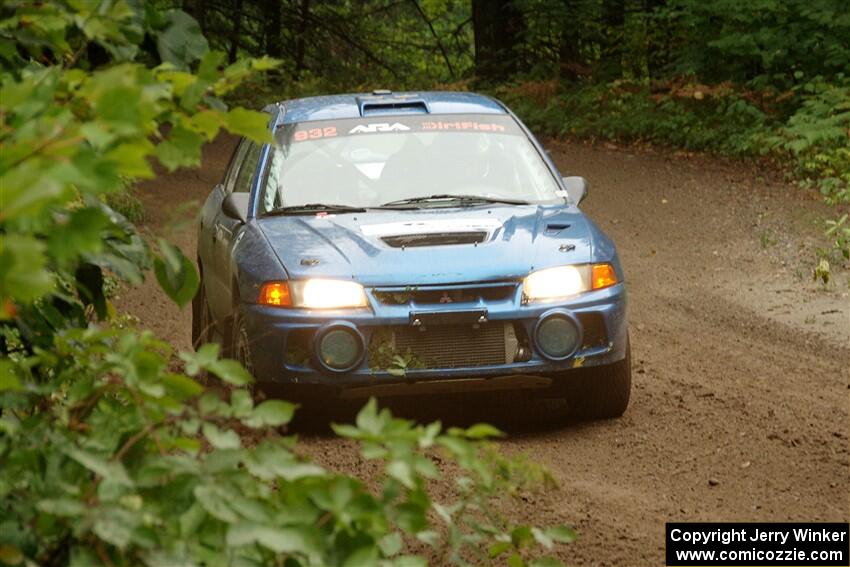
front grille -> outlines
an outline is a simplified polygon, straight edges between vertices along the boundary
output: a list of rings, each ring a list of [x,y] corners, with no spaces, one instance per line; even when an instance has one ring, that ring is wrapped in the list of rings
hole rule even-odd
[[[412,353],[425,368],[450,368],[501,365],[506,363],[506,334],[505,323],[487,323],[474,328],[469,325],[453,325],[431,326],[424,330],[410,327],[393,328],[394,350],[399,353]]]
[[[440,304],[485,301],[501,301],[512,298],[518,284],[514,282],[506,282],[493,285],[484,285],[468,287],[456,287],[452,288],[440,287],[432,290],[427,287],[419,287],[376,289],[373,294],[377,300],[386,305],[404,305],[409,303],[424,304]]]
[[[475,244],[482,243],[487,239],[488,231],[466,231],[464,232],[424,233],[390,236],[381,238],[385,243],[394,248],[411,247],[420,247],[446,245]]]

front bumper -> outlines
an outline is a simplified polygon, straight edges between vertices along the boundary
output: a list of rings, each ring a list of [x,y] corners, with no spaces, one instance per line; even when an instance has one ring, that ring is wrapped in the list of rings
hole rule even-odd
[[[378,301],[374,290],[367,290],[371,305],[369,309],[327,312],[295,309],[282,309],[244,303],[240,308],[246,324],[251,346],[252,364],[256,378],[261,381],[359,390],[369,386],[384,386],[397,384],[547,375],[582,366],[606,365],[620,361],[626,357],[627,332],[626,293],[622,283],[609,288],[585,293],[561,302],[523,304],[519,285],[506,297],[487,301],[480,299],[473,303],[459,303],[419,305],[413,302],[391,305]],[[510,322],[521,336],[525,336],[531,350],[528,360],[506,363],[444,368],[407,368],[402,377],[381,368],[370,368],[368,355],[350,371],[338,373],[317,369],[317,365],[293,360],[287,354],[292,337],[313,333],[329,326],[344,325],[356,329],[368,346],[375,334],[383,329],[410,326],[413,320],[411,313],[474,310],[486,310],[489,323]],[[562,360],[553,360],[544,356],[534,342],[534,329],[541,317],[554,311],[567,314],[581,327],[583,322],[592,320],[602,327],[601,332],[604,339],[593,344],[580,344],[572,355]],[[595,336],[599,336],[600,329],[594,329]],[[585,336],[590,330],[580,329]]]

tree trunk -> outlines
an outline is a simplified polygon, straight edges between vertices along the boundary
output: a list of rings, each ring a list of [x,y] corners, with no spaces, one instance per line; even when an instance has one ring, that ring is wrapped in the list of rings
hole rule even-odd
[[[512,0],[472,0],[472,17],[474,33],[475,59],[476,76],[486,81],[497,81],[505,79],[517,70],[519,61],[515,48],[519,43],[524,24],[521,12],[514,7]]]
[[[669,56],[672,41],[670,25],[660,25],[652,28],[653,22],[652,17],[665,7],[666,3],[665,0],[644,0],[644,15],[648,18],[647,31],[647,66],[648,78],[651,80],[662,76],[664,69],[669,62]]]
[[[302,72],[306,69],[305,60],[305,40],[307,32],[310,12],[310,0],[301,0],[298,22],[295,52],[295,75],[296,79],[301,77]]]
[[[194,18],[199,24],[202,31],[206,31],[206,0],[183,0],[182,7],[183,10]]]
[[[281,58],[282,54],[281,34],[282,30],[281,21],[281,0],[263,0],[264,33],[265,47],[265,55],[275,58]]]
[[[566,16],[563,20],[568,24],[562,26],[559,47],[559,69],[561,78],[570,79],[577,79],[582,73],[583,66],[580,60],[580,54],[578,16],[578,12],[576,0],[564,0],[563,4]]]
[[[622,66],[625,14],[625,0],[602,0],[602,22],[604,30],[604,35],[601,48],[600,75],[604,80],[615,80],[622,77]]]
[[[234,63],[236,61],[240,39],[242,22],[243,0],[235,0],[233,16],[233,26],[231,30],[229,51],[228,52],[228,59],[230,63]]]

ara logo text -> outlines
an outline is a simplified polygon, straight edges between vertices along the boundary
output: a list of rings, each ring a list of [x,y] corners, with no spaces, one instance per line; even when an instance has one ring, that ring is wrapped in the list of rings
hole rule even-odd
[[[392,124],[388,123],[379,123],[361,124],[356,126],[349,131],[349,134],[385,132],[404,131],[409,131],[410,128],[397,122]]]

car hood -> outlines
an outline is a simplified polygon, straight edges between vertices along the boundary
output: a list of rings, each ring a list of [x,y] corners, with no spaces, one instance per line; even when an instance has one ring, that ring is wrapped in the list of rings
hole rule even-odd
[[[525,206],[501,206],[403,211],[373,211],[353,214],[267,217],[259,219],[259,225],[291,278],[323,277],[328,278],[353,279],[365,285],[421,285],[521,278],[533,270],[557,265],[591,262],[594,227],[576,207],[569,205],[529,205]],[[484,241],[477,244],[428,244],[448,235],[464,239],[474,232]],[[418,245],[400,246],[398,237],[407,242],[418,241]]]

